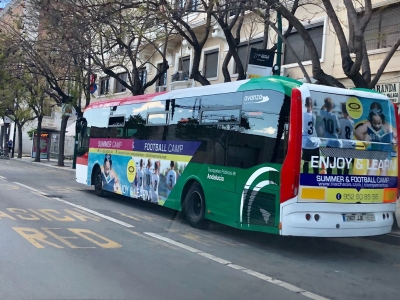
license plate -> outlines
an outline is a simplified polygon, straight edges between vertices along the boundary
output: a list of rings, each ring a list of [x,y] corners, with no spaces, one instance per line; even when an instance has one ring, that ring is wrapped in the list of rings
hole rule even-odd
[[[375,215],[373,214],[344,214],[343,217],[343,221],[346,222],[368,222],[375,221]]]

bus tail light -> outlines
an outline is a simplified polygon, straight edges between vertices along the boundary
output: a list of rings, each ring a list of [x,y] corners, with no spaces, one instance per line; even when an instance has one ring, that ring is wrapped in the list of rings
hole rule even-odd
[[[310,221],[311,217],[311,214],[307,213],[305,216],[306,220],[309,221]]]
[[[280,202],[282,203],[297,196],[299,187],[299,180],[301,160],[301,148],[302,136],[301,132],[302,128],[302,99],[300,90],[296,89],[292,89],[292,94],[290,108],[290,116],[288,148],[287,154],[284,162],[282,166],[281,174],[280,193]]]

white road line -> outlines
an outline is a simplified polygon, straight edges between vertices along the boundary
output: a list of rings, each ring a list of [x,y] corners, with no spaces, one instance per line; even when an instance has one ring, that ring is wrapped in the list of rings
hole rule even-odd
[[[236,270],[243,272],[272,284],[274,284],[294,293],[300,294],[308,298],[315,300],[328,300],[330,299],[315,294],[293,285],[280,280],[274,279],[271,277],[255,271],[246,268],[232,263],[226,260],[210,254],[191,247],[181,243],[154,233],[148,232],[144,232],[144,234],[171,244],[191,252],[214,261]]]
[[[22,183],[14,182],[16,184],[26,188],[35,192],[40,193],[42,192],[38,190],[23,184]]]
[[[8,179],[6,177],[2,176],[0,176],[0,179],[4,180]]]
[[[132,228],[136,227],[132,225],[116,219],[97,212],[93,210],[87,208],[55,197],[51,197],[53,198],[49,198],[63,203],[74,207],[79,209],[97,216],[112,222],[128,228]],[[26,188],[42,195],[46,196],[47,194],[26,185],[17,182],[13,182],[16,184]]]
[[[189,251],[195,253],[203,253],[203,252],[199,250],[175,241],[156,234],[155,233],[145,232],[143,233],[147,235],[148,235],[174,245]]]
[[[97,212],[93,210],[87,208],[70,202],[57,198],[55,198],[53,197],[54,200],[59,201],[63,203],[74,207],[79,209],[97,216],[102,218],[120,225],[129,228],[133,228],[136,227],[132,225],[116,219]]]

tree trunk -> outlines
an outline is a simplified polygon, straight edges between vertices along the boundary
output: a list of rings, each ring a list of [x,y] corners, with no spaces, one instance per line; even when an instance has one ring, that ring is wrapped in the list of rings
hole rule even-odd
[[[231,82],[230,71],[229,73],[228,67],[231,57],[232,57],[231,52],[232,51],[228,50],[227,54],[224,59],[222,67],[222,71],[224,78],[224,82]]]
[[[194,53],[192,69],[192,73],[190,77],[191,78],[203,85],[210,85],[210,82],[200,73],[199,69],[201,57],[201,48],[197,49],[194,49]]]
[[[23,144],[22,133],[22,129],[23,125],[18,122],[17,125],[18,142],[18,151],[17,158],[22,158],[22,148]]]
[[[40,156],[41,152],[40,145],[41,134],[42,122],[43,116],[38,116],[38,121],[36,133],[36,149],[35,162],[40,162]]]
[[[67,126],[67,121],[68,123],[69,116],[62,116],[61,126],[60,131],[59,150],[58,161],[57,165],[61,167],[65,166],[64,165],[64,157],[65,139],[65,134]]]

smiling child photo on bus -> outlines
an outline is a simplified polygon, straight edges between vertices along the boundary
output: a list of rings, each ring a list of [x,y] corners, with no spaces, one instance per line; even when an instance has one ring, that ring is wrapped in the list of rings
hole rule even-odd
[[[366,122],[356,128],[354,134],[357,139],[361,141],[365,141],[369,143],[367,150],[378,151],[383,151],[388,152],[387,160],[391,159],[392,144],[397,144],[397,133],[393,129],[391,125],[387,122],[386,117],[383,112],[382,106],[377,102],[373,102],[370,106],[368,117]],[[371,168],[372,160],[369,161],[368,175],[377,175],[378,171],[376,168]],[[386,168],[382,168],[380,175],[385,176],[387,172]]]
[[[117,192],[120,190],[119,187],[119,182],[118,177],[112,168],[112,158],[111,154],[106,154],[104,160],[103,165],[101,168],[102,179],[103,185],[103,189],[112,192]]]
[[[329,97],[324,98],[324,104],[321,108],[320,113],[323,119],[324,129],[324,136],[326,140],[326,148],[342,148],[342,141],[338,139],[340,131],[340,126],[338,117],[333,111],[334,105],[333,100]],[[332,174],[333,171],[330,165],[327,169],[327,174]],[[337,174],[342,176],[342,169],[337,168]]]
[[[315,128],[316,122],[316,117],[312,110],[313,108],[313,103],[311,97],[307,97],[305,103],[306,110],[303,114],[302,142],[302,160],[304,161],[303,166],[303,173],[308,175],[309,171],[309,165],[312,157],[320,157],[320,140],[317,136]],[[316,167],[312,169],[314,174],[319,174],[319,169],[320,168]]]

